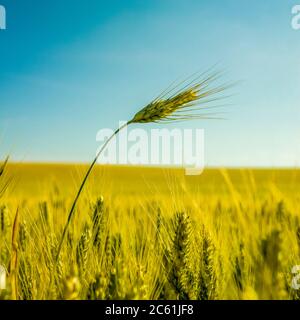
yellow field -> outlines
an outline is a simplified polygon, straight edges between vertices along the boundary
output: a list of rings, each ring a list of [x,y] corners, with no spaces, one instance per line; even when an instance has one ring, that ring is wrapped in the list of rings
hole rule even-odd
[[[80,165],[69,165],[9,164],[0,185],[11,179],[9,187],[0,200],[0,263],[8,269],[7,290],[0,291],[0,298],[12,299],[299,299],[300,292],[290,287],[294,276],[291,272],[293,265],[300,265],[300,170],[205,170],[201,176],[184,176],[184,170],[160,168],[97,167],[86,185],[78,206],[59,260],[56,265],[55,257],[69,208],[87,167]],[[19,214],[15,220],[17,209]]]

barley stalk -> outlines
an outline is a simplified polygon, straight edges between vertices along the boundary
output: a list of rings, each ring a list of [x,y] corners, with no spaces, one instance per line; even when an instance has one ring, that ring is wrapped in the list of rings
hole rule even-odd
[[[206,72],[191,81],[181,89],[173,93],[177,86],[159,96],[146,106],[136,113],[134,117],[116,130],[107,140],[98,152],[95,158],[89,167],[79,188],[68,215],[67,221],[64,228],[56,257],[56,261],[57,263],[65,237],[71,221],[74,215],[76,205],[91,172],[98,160],[98,159],[109,143],[119,132],[130,124],[139,123],[154,123],[168,121],[178,121],[200,119],[207,119],[216,114],[211,113],[207,114],[197,113],[199,110],[202,111],[208,108],[207,106],[210,102],[218,100],[217,94],[222,92],[229,86],[218,86],[211,88],[211,84],[218,80],[220,73],[215,72],[210,74]]]
[[[19,210],[17,209],[14,221],[12,235],[12,252],[10,268],[11,283],[12,291],[12,300],[16,300],[18,296],[17,287],[17,274],[18,254],[18,243],[19,223]]]

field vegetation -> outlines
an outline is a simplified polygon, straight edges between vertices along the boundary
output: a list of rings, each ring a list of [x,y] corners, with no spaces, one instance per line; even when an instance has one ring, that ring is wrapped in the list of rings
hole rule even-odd
[[[201,176],[185,176],[184,170],[164,168],[97,166],[86,185],[76,208],[58,262],[56,256],[69,208],[87,168],[85,165],[50,164],[7,164],[0,178],[0,262],[7,270],[7,289],[0,291],[0,299],[233,299],[299,299],[300,292],[291,288],[293,265],[300,265],[300,200],[299,191],[300,170],[261,169],[206,169]]]

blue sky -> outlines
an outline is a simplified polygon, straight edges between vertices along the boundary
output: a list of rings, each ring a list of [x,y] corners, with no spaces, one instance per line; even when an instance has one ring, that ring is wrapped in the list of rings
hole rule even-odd
[[[220,67],[227,70],[226,81],[243,80],[234,90],[235,95],[231,97],[225,120],[213,120],[180,124],[184,127],[205,128],[205,163],[209,166],[298,166],[300,162],[300,62],[300,32],[291,28],[291,10],[298,0],[212,0],[208,1],[190,0],[115,0],[109,1],[91,0],[87,1],[79,0],[25,0],[0,0],[0,4],[5,6],[7,13],[7,30],[0,30],[0,151],[3,156],[9,153],[17,161],[88,161],[93,157],[98,146],[95,137],[99,128],[115,128],[120,120],[127,120],[159,92],[180,76],[188,75],[198,70],[206,69],[218,62]]]

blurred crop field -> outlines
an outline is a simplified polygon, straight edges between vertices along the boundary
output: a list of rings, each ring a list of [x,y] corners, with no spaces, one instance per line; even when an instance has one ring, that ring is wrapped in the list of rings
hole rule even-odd
[[[0,299],[213,299],[300,299],[300,291],[291,288],[293,266],[300,264],[300,170],[254,169],[206,169],[201,176],[186,176],[184,170],[164,168],[97,166],[85,188],[69,230],[58,263],[55,258],[70,205],[87,168],[83,165],[51,164],[9,164],[0,183],[9,182],[7,190],[0,199],[0,262],[7,270],[7,289],[0,291]]]

